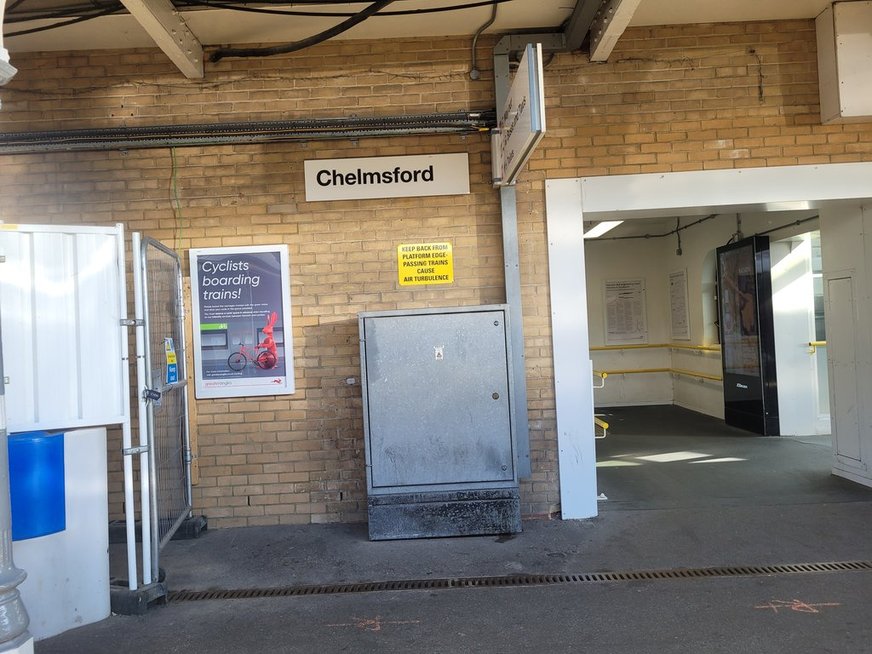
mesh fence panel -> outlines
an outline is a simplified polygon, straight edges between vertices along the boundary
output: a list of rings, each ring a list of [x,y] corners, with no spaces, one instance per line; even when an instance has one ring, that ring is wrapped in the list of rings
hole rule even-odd
[[[147,299],[146,329],[149,350],[147,372],[152,388],[161,390],[161,400],[151,403],[150,433],[152,457],[152,503],[153,537],[158,545],[153,550],[154,557],[169,540],[190,511],[188,470],[185,459],[187,447],[187,412],[184,383],[186,379],[180,262],[175,254],[146,239],[143,243]],[[171,358],[167,339],[171,339],[172,348],[175,352],[177,382],[172,382],[172,374],[168,375]]]

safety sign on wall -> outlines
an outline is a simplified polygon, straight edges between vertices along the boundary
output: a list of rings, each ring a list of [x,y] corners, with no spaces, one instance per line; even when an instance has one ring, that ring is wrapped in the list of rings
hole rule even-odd
[[[288,394],[295,392],[290,310],[290,291],[288,249],[286,245],[190,249],[196,397],[201,398],[234,397]]]
[[[451,244],[446,242],[430,243],[401,244],[397,247],[398,275],[399,284],[403,286],[415,285],[450,284],[454,282],[453,263],[453,253]]]

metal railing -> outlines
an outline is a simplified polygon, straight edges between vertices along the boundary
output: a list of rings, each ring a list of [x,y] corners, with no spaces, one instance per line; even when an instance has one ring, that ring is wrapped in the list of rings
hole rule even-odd
[[[600,418],[598,417],[594,417],[595,428],[599,426],[602,431],[600,435],[597,435],[595,429],[595,439],[602,439],[606,437],[609,424]]]
[[[589,347],[589,351],[611,351],[641,349],[678,349],[705,352],[720,352],[722,348],[718,345],[690,345],[671,343],[661,343],[659,344],[631,344],[598,346]]]
[[[600,379],[599,383],[593,383],[593,389],[599,389],[604,388],[606,379],[610,376],[619,375],[638,374],[667,373],[672,375],[694,378],[701,382],[709,381],[723,382],[722,376],[670,367],[658,367],[654,368],[602,370],[594,369],[592,374]],[[665,348],[694,351],[702,354],[708,352],[716,352],[720,353],[721,349],[719,345],[690,345],[670,343],[660,344],[633,344],[589,347],[589,351],[611,351],[649,349],[661,349]],[[601,439],[606,437],[609,424],[595,416],[595,438]],[[602,430],[601,435],[596,435],[596,426]]]
[[[621,369],[601,371],[603,378],[616,375],[640,374],[659,373],[667,373],[675,375],[691,377],[709,381],[723,381],[722,376],[715,375],[682,369],[667,367],[658,367],[656,368],[632,369]]]
[[[602,380],[599,385],[594,385],[594,388],[603,388],[605,384],[605,379],[610,375],[644,374],[655,373],[667,373],[678,376],[692,377],[702,381],[710,381],[723,382],[722,376],[683,369],[670,367],[657,367],[655,368],[603,370],[594,370],[594,374]],[[670,343],[660,343],[656,344],[633,344],[598,346],[590,347],[590,351],[611,351],[649,349],[673,349],[694,351],[699,353],[714,352],[720,353],[721,349],[720,345],[697,345]]]

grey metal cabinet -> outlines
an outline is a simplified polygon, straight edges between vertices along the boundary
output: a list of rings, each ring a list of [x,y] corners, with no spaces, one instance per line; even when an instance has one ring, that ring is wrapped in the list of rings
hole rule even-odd
[[[513,423],[511,357],[507,306],[488,306],[367,313],[359,314],[370,534],[373,539],[520,531],[517,473]]]

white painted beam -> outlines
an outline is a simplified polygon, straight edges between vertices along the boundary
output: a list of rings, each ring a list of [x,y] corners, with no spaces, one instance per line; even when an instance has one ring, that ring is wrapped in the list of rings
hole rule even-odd
[[[173,6],[169,0],[121,0],[123,4],[160,48],[167,55],[186,77],[193,79],[204,78],[203,47],[188,27],[181,15]]]
[[[590,44],[591,54],[590,61],[603,62],[607,60],[621,35],[624,33],[641,1],[642,0],[606,0],[595,15],[590,31],[591,35]]]
[[[8,51],[4,48],[2,30],[0,30],[0,86],[2,86],[10,80],[15,75],[17,71],[9,62],[9,58]],[[0,0],[0,26],[3,26],[6,0]]]
[[[581,181],[585,220],[607,220],[637,217],[673,217],[677,215],[698,215],[738,211],[805,210],[819,208],[821,202],[844,199],[872,199],[872,162],[860,162],[819,165],[808,165],[756,168],[584,177]]]

